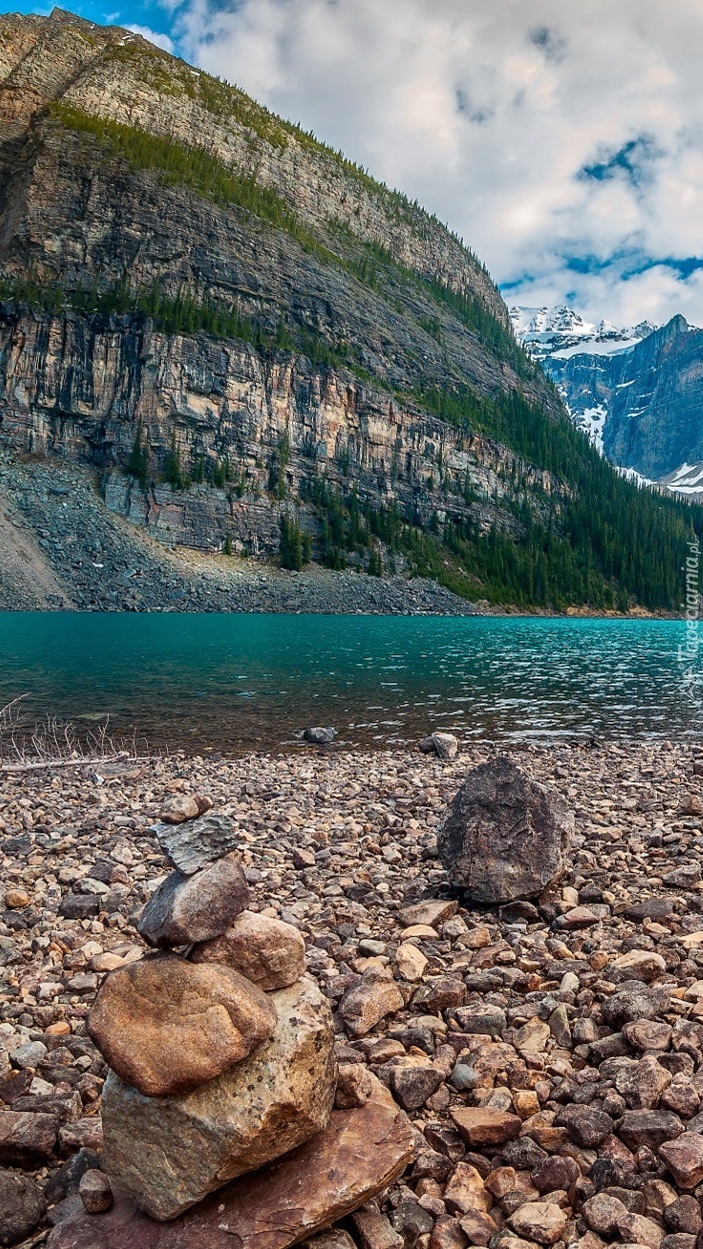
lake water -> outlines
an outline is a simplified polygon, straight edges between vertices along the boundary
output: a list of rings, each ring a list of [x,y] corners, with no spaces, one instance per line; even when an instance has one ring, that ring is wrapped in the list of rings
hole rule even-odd
[[[38,717],[50,713],[88,727],[108,715],[117,733],[136,733],[152,747],[228,753],[298,744],[300,730],[308,724],[335,725],[342,744],[384,747],[412,742],[434,729],[446,729],[465,739],[541,741],[564,738],[703,737],[703,712],[686,699],[677,653],[685,627],[674,621],[271,615],[0,613],[0,705],[25,692],[27,710]]]

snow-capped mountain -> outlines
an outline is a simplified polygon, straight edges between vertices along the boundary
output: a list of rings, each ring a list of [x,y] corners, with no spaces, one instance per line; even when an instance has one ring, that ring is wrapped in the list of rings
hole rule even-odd
[[[607,322],[589,323],[573,310],[563,306],[550,309],[514,308],[510,310],[516,336],[556,383],[575,424],[584,431],[593,443],[623,474],[643,484],[654,484],[697,502],[703,501],[703,332],[678,315],[660,329],[645,321],[634,327],[619,328]]]
[[[564,358],[586,351],[591,354],[607,354],[628,349],[644,338],[656,328],[652,323],[645,321],[634,327],[618,327],[607,321],[587,322],[573,309],[562,305],[551,308],[531,308],[514,306],[509,310],[516,337],[534,358],[542,360],[549,356]]]

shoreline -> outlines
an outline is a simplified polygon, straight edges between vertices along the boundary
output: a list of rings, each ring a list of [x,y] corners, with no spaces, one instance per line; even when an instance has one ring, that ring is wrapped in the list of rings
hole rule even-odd
[[[0,611],[58,611],[146,613],[281,614],[468,616],[511,618],[679,619],[675,613],[634,609],[629,613],[595,612],[583,606],[559,611],[466,601],[433,580],[400,576],[381,578],[362,572],[336,572],[315,564],[299,573],[286,572],[270,561],[200,552],[161,544],[148,532],[107,509],[88,470],[59,463],[4,463],[0,458]]]
[[[572,1245],[594,1230],[583,1207],[597,1192],[590,1175],[597,1159],[611,1159],[630,1206],[667,1235],[664,1216],[641,1196],[661,1162],[627,1127],[634,1094],[613,1067],[612,1051],[635,1082],[644,1056],[602,1012],[622,981],[617,962],[626,952],[641,951],[639,989],[664,992],[654,1017],[666,1037],[685,1023],[703,1031],[703,953],[689,935],[703,929],[703,748],[694,744],[612,742],[605,745],[502,745],[501,752],[562,795],[576,815],[576,839],[567,875],[539,899],[512,909],[471,906],[453,890],[436,856],[436,829],[447,804],[470,768],[499,752],[480,742],[464,748],[450,764],[407,750],[260,754],[221,761],[186,755],[1,778],[0,851],[5,902],[0,918],[0,1098],[12,1097],[24,1080],[24,1092],[4,1107],[31,1116],[62,1104],[56,1150],[23,1171],[58,1201],[71,1189],[63,1167],[79,1148],[100,1149],[99,1105],[105,1067],[85,1033],[86,1013],[105,970],[143,954],[135,919],[168,866],[150,829],[166,799],[176,793],[203,792],[239,826],[241,855],[252,896],[250,905],[294,924],[306,935],[309,970],[336,1009],[344,992],[374,966],[391,970],[405,1003],[359,1041],[337,1020],[337,1051],[344,1062],[367,1063],[391,1088],[400,1055],[438,1077],[433,1094],[408,1111],[444,1178],[429,1185],[415,1169],[381,1201],[390,1220],[405,1202],[429,1214],[428,1237],[464,1217],[447,1191],[461,1181],[460,1161],[478,1170],[483,1208],[499,1229],[507,1224],[508,1207],[482,1186],[496,1166],[512,1166],[529,1202],[551,1201],[530,1189],[530,1173],[540,1161],[571,1158],[581,1179],[555,1200],[567,1217],[560,1244]],[[461,1091],[449,1080],[458,1056],[451,1045],[457,1002],[491,1008],[499,1022],[495,1040],[485,1035],[470,1062],[481,1069],[478,1086]],[[519,1147],[451,1145],[452,1108],[498,1106],[521,1120]],[[403,907],[444,899],[453,922],[404,937]],[[675,1066],[688,1099],[672,1112],[683,1130],[700,1100],[693,1070],[670,1054],[660,1084],[667,1085]],[[612,1127],[599,1144],[585,1144],[571,1123],[596,1109]],[[662,1171],[676,1201],[686,1191]],[[8,1053],[32,1055],[13,1059],[9,1084]],[[663,1249],[695,1249],[683,1241]]]

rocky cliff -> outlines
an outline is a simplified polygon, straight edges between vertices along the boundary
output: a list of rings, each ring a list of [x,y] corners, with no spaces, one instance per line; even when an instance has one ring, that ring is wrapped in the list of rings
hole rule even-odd
[[[634,585],[615,588],[619,568],[603,560],[593,576],[577,548],[592,541],[575,517],[602,468],[570,427],[557,393],[516,343],[506,308],[482,264],[435,219],[293,125],[276,118],[242,94],[118,28],[101,28],[56,9],[49,17],[0,16],[0,448],[6,457],[46,456],[96,468],[106,504],[170,544],[272,556],[287,525],[293,567],[309,554],[334,568],[347,565],[431,573],[470,597],[529,602],[578,602],[634,592]],[[681,538],[687,522],[672,516],[667,522]]]

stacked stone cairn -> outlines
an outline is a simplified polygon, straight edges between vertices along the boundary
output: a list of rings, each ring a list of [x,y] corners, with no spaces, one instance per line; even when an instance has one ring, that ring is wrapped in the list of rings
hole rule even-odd
[[[285,1225],[286,1192],[294,1192],[297,1224],[283,1227],[270,1244],[282,1247],[350,1212],[401,1173],[412,1154],[413,1129],[380,1083],[370,1076],[363,1088],[339,1079],[330,1004],[305,971],[305,942],[294,926],[247,909],[250,891],[235,848],[237,835],[229,818],[209,812],[209,800],[192,796],[174,798],[154,831],[174,870],[159,884],[141,914],[138,931],[154,952],[107,975],[88,1016],[88,1031],[110,1066],[102,1101],[104,1148],[102,1163],[116,1193],[133,1204],[138,1220],[172,1221],[226,1185],[233,1231],[247,1241],[246,1221],[255,1216],[251,1186],[239,1193],[232,1181],[286,1156],[287,1167],[277,1167],[275,1182],[263,1172],[256,1207],[266,1221],[264,1193]],[[381,1163],[378,1156],[379,1133],[390,1151]],[[346,1149],[347,1175],[339,1164],[339,1148]],[[352,1117],[364,1113],[367,1122],[352,1123]],[[306,1176],[311,1193],[305,1205]],[[215,1208],[221,1225],[223,1204]],[[311,1141],[313,1153],[300,1150]]]

